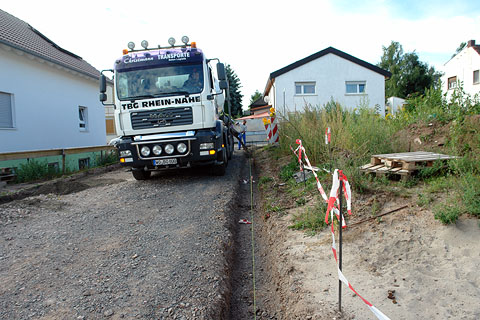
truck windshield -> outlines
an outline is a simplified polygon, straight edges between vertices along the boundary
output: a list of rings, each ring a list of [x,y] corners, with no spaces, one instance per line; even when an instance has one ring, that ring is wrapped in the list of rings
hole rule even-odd
[[[145,69],[129,71],[118,71],[116,79],[117,93],[120,100],[126,100],[177,94],[192,94],[199,93],[203,90],[204,84],[202,64],[191,64],[187,65],[169,66],[150,69]]]

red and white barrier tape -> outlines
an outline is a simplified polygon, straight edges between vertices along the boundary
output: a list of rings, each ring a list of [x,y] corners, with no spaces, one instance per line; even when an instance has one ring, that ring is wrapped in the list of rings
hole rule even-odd
[[[327,127],[325,133],[325,144],[328,145],[331,141],[331,131],[330,127]]]
[[[324,191],[314,170],[309,161],[304,148],[300,139],[296,139],[296,143],[300,146],[295,150],[291,149],[298,157],[300,168],[300,170],[303,170],[304,166],[302,166],[302,151],[308,166],[304,168],[310,169],[313,173],[317,181],[317,188],[324,199],[328,204],[325,220],[326,224],[328,224],[328,214],[330,213],[331,230],[332,238],[332,251],[337,267],[339,280],[341,281],[361,299],[368,307],[373,314],[380,320],[390,320],[390,318],[384,314],[359,294],[357,292],[349,282],[340,269],[338,263],[336,245],[335,241],[334,216],[335,215],[338,221],[342,223],[342,228],[346,228],[346,224],[342,213],[340,218],[340,211],[337,206],[339,203],[339,198],[341,191],[343,191],[347,204],[347,210],[350,215],[351,213],[351,189],[347,178],[341,170],[335,169],[333,175],[332,188],[330,192],[330,196],[328,199]],[[343,190],[340,190],[340,180],[343,180]]]
[[[308,167],[304,167],[312,171],[317,183],[317,188],[320,193],[325,201],[328,202],[328,199],[326,194],[319,180],[317,175],[310,162],[307,156],[304,148],[300,139],[297,139],[296,142],[300,146],[295,150],[293,151],[293,148],[291,149],[298,157],[300,168],[300,170],[303,171],[302,160],[302,151]],[[298,151],[298,155],[297,154]]]

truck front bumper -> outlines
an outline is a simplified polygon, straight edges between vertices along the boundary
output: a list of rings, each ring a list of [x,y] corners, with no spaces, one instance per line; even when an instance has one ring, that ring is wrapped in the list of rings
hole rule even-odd
[[[222,153],[224,149],[222,145],[222,135],[213,130],[209,129],[192,131],[129,137],[122,137],[117,145],[120,157],[120,163],[124,166],[128,166],[140,169],[149,170],[159,170],[169,168],[191,167],[194,166],[216,164],[223,159]],[[157,154],[153,154],[155,149]]]

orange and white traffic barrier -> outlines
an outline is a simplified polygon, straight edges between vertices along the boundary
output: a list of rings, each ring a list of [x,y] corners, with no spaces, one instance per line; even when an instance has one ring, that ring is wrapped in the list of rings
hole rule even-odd
[[[272,137],[272,133],[270,124],[270,120],[266,118],[264,118],[262,119],[265,127],[265,129],[267,133],[267,141],[270,141]]]
[[[270,123],[272,128],[271,129],[272,134],[271,141],[273,143],[278,143],[279,141],[279,136],[277,123],[275,123],[276,114],[275,109],[274,107],[270,108],[270,118],[271,116]]]

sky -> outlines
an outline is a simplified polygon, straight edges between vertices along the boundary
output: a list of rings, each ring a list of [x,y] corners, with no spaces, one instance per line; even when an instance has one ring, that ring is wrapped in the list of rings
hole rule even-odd
[[[175,37],[178,44],[182,36],[186,35],[202,49],[208,58],[217,58],[230,65],[240,79],[244,110],[248,107],[251,95],[257,90],[263,93],[270,73],[330,46],[373,64],[380,62],[383,51],[392,41],[400,42],[405,52],[416,52],[420,59],[440,71],[461,43],[472,39],[480,43],[480,0],[435,1],[431,0],[320,0],[312,1],[256,0],[231,1],[185,0],[131,1],[117,0],[85,0],[81,1],[33,0],[14,1],[0,0],[0,8],[26,22],[61,47],[78,55],[99,70],[111,69],[115,60],[121,56],[129,41],[135,42],[138,49],[142,40],[147,40],[151,46],[166,46],[169,37]]]

